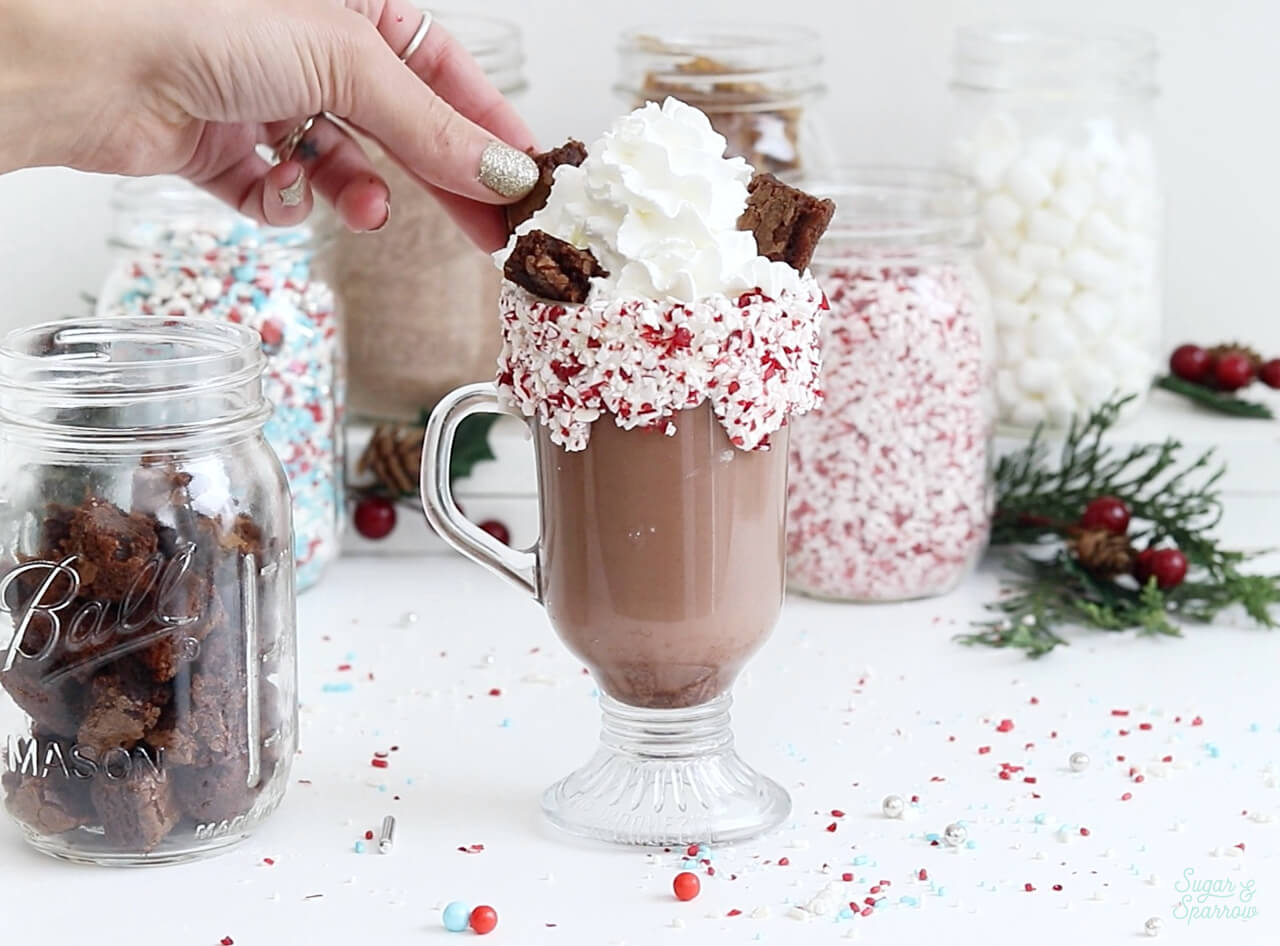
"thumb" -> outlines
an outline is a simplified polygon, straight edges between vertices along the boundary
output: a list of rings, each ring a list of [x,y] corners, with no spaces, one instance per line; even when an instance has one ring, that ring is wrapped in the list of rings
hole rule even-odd
[[[458,196],[490,204],[505,204],[524,197],[536,184],[540,173],[531,157],[497,138],[453,109],[392,52],[375,29],[368,29],[368,39],[360,43],[349,85],[350,107],[344,118],[378,140],[407,170],[425,182]]]

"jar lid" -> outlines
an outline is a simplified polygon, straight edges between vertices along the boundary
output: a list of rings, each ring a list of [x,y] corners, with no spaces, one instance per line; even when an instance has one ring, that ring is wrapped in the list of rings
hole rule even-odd
[[[814,261],[821,265],[857,258],[879,258],[922,257],[975,249],[979,244],[977,190],[966,177],[940,169],[887,166],[851,166],[835,170],[827,179],[804,181],[804,187],[816,196],[832,199],[837,206],[830,227],[820,243]]]
[[[1155,74],[1158,55],[1155,35],[1142,29],[1070,23],[1026,23],[973,25],[959,29],[955,34],[953,87],[985,91],[1063,92],[1081,90],[1140,96],[1154,96],[1158,91]]]

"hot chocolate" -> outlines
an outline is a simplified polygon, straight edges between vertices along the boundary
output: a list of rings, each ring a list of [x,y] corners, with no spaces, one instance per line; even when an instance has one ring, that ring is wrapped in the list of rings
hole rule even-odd
[[[553,445],[544,430],[539,444],[542,540],[541,594],[550,617],[567,646],[589,666],[603,691],[628,705],[667,708],[700,705],[728,690],[739,671],[772,630],[782,603],[784,579],[786,436],[776,434],[770,451],[735,450],[708,404],[681,414],[676,434],[670,437],[656,431],[625,431],[608,422],[597,424],[586,450],[571,453]]]

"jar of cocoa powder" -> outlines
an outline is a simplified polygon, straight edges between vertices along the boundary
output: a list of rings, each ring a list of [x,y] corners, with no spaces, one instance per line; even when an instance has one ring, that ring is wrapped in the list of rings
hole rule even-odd
[[[247,327],[205,320],[120,317],[50,323],[16,331],[0,342],[0,781],[5,809],[34,847],[58,858],[109,865],[168,864],[212,854],[248,836],[281,802],[296,744],[295,596],[289,494],[284,472],[262,432],[271,409],[263,397],[261,335]]]
[[[390,184],[392,212],[387,225],[377,233],[354,234],[335,226],[334,271],[346,318],[350,405],[357,415],[370,419],[415,422],[445,394],[463,383],[492,380],[501,344],[497,308],[501,275],[491,257],[473,244],[434,197],[371,140],[360,139],[376,170]],[[513,23],[476,14],[434,10],[432,21],[445,27],[478,63],[488,78],[505,96],[516,102],[527,87],[521,32]]]
[[[950,591],[968,574],[987,546],[993,509],[989,458],[994,429],[994,332],[989,300],[973,261],[977,242],[976,196],[967,180],[939,171],[896,168],[850,168],[811,188],[836,202],[836,215],[811,265],[830,302],[823,321],[823,402],[817,410],[792,422],[790,444],[788,511],[788,587],[815,596],[840,600],[885,601],[926,597]]]
[[[619,45],[620,71],[615,89],[630,108],[672,96],[705,112],[716,131],[726,138],[728,155],[744,157],[756,171],[772,173],[786,181],[819,176],[830,169],[830,153],[816,109],[824,95],[822,38],[810,29],[784,24],[709,23],[678,29],[669,25],[633,27],[622,34]]]

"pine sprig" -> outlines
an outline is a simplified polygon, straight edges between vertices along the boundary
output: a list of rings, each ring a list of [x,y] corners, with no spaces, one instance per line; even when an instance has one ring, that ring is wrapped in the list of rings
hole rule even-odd
[[[1216,412],[1234,416],[1255,419],[1274,419],[1274,413],[1266,404],[1246,400],[1212,388],[1168,374],[1157,379],[1154,385],[1164,390],[1183,396],[1199,405]]]
[[[1280,577],[1245,574],[1240,571],[1248,556],[1222,548],[1210,533],[1223,515],[1219,484],[1225,470],[1210,450],[1184,461],[1182,444],[1171,438],[1160,443],[1120,447],[1104,444],[1104,437],[1131,399],[1112,400],[1068,429],[1056,466],[1049,466],[1043,429],[1037,429],[1026,447],[1001,459],[996,471],[997,506],[992,545],[1023,547],[1009,556],[1013,573],[1000,600],[989,606],[997,617],[979,624],[978,632],[960,637],[964,643],[1019,648],[1038,658],[1067,642],[1057,630],[1065,626],[1083,626],[1111,632],[1136,630],[1144,634],[1179,636],[1179,622],[1209,623],[1229,608],[1239,607],[1264,628],[1277,626],[1271,609],[1280,602]],[[1089,501],[1103,495],[1115,496],[1127,504],[1135,519],[1130,534],[1135,546],[1177,545],[1189,561],[1188,579],[1173,589],[1161,590],[1152,579],[1144,586],[1127,576],[1116,579],[1100,577],[1083,566],[1061,543]]]

